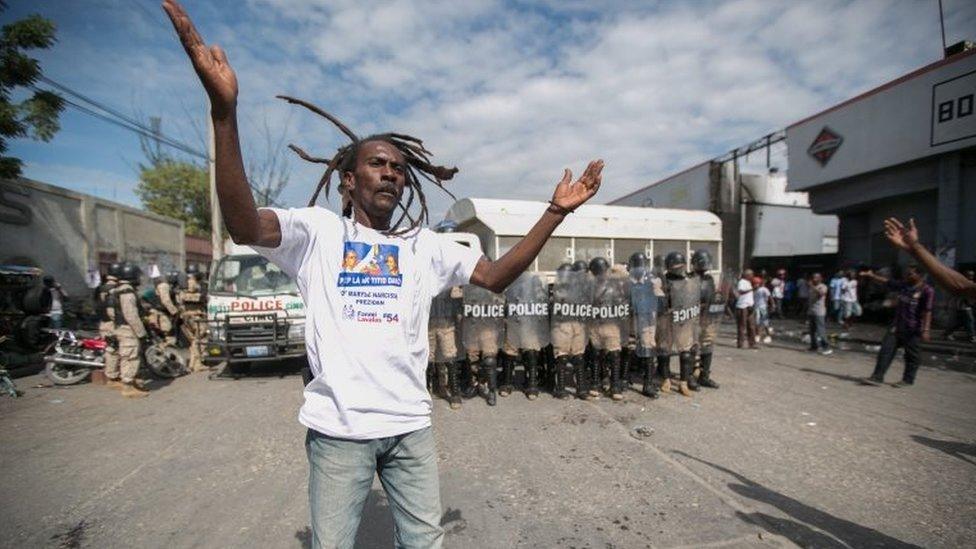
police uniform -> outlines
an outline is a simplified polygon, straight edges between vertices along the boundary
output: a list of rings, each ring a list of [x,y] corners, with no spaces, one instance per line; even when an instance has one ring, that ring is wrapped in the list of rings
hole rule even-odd
[[[679,392],[688,397],[697,386],[692,374],[694,367],[695,350],[698,344],[701,305],[700,300],[701,295],[700,278],[695,275],[688,275],[685,271],[684,255],[673,251],[666,259],[666,270],[664,285],[668,334],[665,343],[668,349],[665,365],[665,372],[670,375],[670,356],[675,355],[679,356],[680,376]]]
[[[623,386],[622,381],[622,344],[627,328],[630,315],[629,291],[626,277],[608,272],[609,267],[606,260],[599,258],[591,261],[591,272],[594,276],[593,280],[591,316],[588,327],[589,341],[595,353],[591,375],[591,389],[598,395],[600,390],[604,388],[604,377],[609,378],[608,393],[615,400],[622,399]]]
[[[516,359],[520,358],[525,371],[525,396],[531,400],[537,398],[539,391],[539,369],[542,358],[542,350],[549,345],[550,334],[548,289],[545,279],[538,274],[526,272],[519,276],[507,289],[505,295],[506,299],[505,344],[502,356],[503,382],[499,394],[504,396],[514,390],[514,367]]]
[[[428,329],[429,359],[435,370],[438,390],[449,402],[453,410],[461,407],[458,352],[456,325],[459,319],[462,293],[460,287],[453,287],[441,293],[432,300]]]
[[[503,336],[505,307],[504,297],[489,290],[473,285],[463,287],[462,326],[462,337],[467,357],[473,376],[480,378],[488,404],[493,407],[497,401],[497,357]]]
[[[194,275],[197,273],[188,273],[186,289],[181,289],[177,295],[177,302],[180,308],[180,314],[183,321],[180,325],[181,330],[189,343],[190,351],[190,359],[189,363],[190,371],[200,371],[206,369],[202,360],[202,343],[207,331],[205,306],[206,302],[201,285]]]
[[[698,349],[700,370],[697,382],[699,386],[718,389],[719,385],[711,377],[711,368],[714,344],[721,322],[724,317],[728,292],[722,283],[722,279],[713,275],[708,272],[712,265],[711,257],[706,250],[697,250],[692,257],[692,265],[701,282],[701,324]]]
[[[118,279],[113,275],[108,275],[105,282],[97,288],[96,297],[97,314],[99,319],[99,333],[106,342],[104,353],[104,373],[108,381],[108,386],[116,388],[121,387],[120,379],[118,344],[115,337],[115,308],[114,303],[116,299],[115,291],[118,285]]]
[[[654,360],[656,353],[656,326],[660,301],[663,295],[661,279],[650,271],[646,255],[639,252],[632,255],[628,261],[628,271],[630,282],[630,292],[633,340],[630,355],[631,363],[636,365],[642,377],[643,384],[642,393],[651,398],[657,398],[658,392],[653,377],[655,369]]]
[[[158,312],[158,326],[165,338],[166,342],[170,345],[175,345],[175,336],[173,331],[174,323],[179,314],[179,310],[173,299],[173,290],[171,284],[165,279],[161,279],[155,286],[156,294],[161,308]]]
[[[149,393],[135,384],[140,364],[140,341],[148,335],[141,319],[139,301],[132,281],[138,280],[138,268],[134,268],[136,274],[132,275],[132,270],[123,270],[123,277],[120,281],[115,291],[116,296],[114,318],[115,322],[115,334],[119,347],[119,361],[121,382],[124,386],[123,395],[129,397],[136,397],[145,396]],[[126,276],[127,271],[130,275]]]
[[[592,306],[590,302],[588,276],[587,271],[565,264],[558,268],[552,294],[551,339],[554,358],[553,395],[557,398],[571,398],[565,387],[572,384],[575,375],[576,395],[580,398],[589,398],[589,377],[586,372],[583,357],[587,344],[586,325]]]

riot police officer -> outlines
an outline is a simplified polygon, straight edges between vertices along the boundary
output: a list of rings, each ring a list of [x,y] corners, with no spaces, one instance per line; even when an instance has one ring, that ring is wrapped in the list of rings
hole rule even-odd
[[[506,289],[506,347],[503,355],[514,361],[513,350],[517,352],[524,367],[526,379],[525,394],[529,400],[537,399],[539,392],[539,370],[542,359],[542,350],[549,344],[550,336],[548,292],[546,283],[543,277],[535,273],[525,272]],[[512,387],[511,365],[503,367],[504,386]]]
[[[456,326],[461,317],[461,287],[453,287],[436,296],[432,301],[428,330],[430,362],[434,365],[434,372],[437,390],[447,399],[452,410],[461,408],[461,395],[457,346],[457,333]]]
[[[489,406],[494,406],[497,402],[497,358],[503,335],[505,310],[504,297],[489,290],[473,285],[463,287],[462,326],[462,337],[472,375],[476,379],[480,380],[480,386]]]
[[[115,302],[117,298],[115,292],[118,285],[122,265],[114,261],[108,268],[105,281],[96,289],[95,300],[96,310],[99,320],[99,333],[106,342],[106,347],[104,353],[104,373],[107,379],[107,386],[114,389],[121,389],[123,386],[120,380],[118,344],[114,334],[115,328]]]
[[[642,393],[652,399],[658,397],[658,391],[653,379],[655,369],[654,360],[656,349],[656,326],[661,286],[660,279],[653,275],[649,268],[647,255],[637,251],[628,258],[628,272],[630,280],[630,294],[634,343],[634,347],[631,353],[632,363],[636,365],[642,376],[643,384]]]
[[[663,361],[663,374],[670,378],[670,357],[676,354],[679,358],[680,377],[679,392],[685,396],[691,396],[691,391],[696,385],[692,375],[694,367],[695,350],[698,343],[698,333],[700,325],[700,300],[701,296],[700,281],[697,277],[689,277],[686,269],[687,265],[684,255],[680,252],[670,252],[665,258],[665,274],[664,287],[667,321],[667,334],[658,342],[665,344],[667,352]]]
[[[607,260],[601,257],[590,260],[589,271],[592,276],[592,303],[591,316],[588,328],[589,342],[593,349],[594,355],[593,366],[591,372],[591,387],[599,391],[604,388],[604,377],[610,378],[606,391],[613,400],[621,400],[623,396],[622,364],[621,359],[622,343],[625,339],[630,312],[629,293],[625,277],[612,274]]]
[[[193,372],[206,370],[202,360],[202,341],[206,334],[206,313],[205,308],[206,300],[200,280],[201,274],[196,265],[192,264],[186,268],[186,278],[187,288],[178,290],[177,297],[177,303],[179,307],[182,321],[180,327],[189,344],[190,352],[189,368]]]
[[[114,306],[115,335],[119,346],[120,380],[123,385],[122,395],[129,398],[148,397],[148,393],[137,381],[142,346],[139,344],[148,336],[141,317],[138,298],[135,289],[139,283],[141,271],[134,263],[124,262],[121,268],[118,286],[115,291],[116,298]]]
[[[710,376],[713,352],[713,345],[720,325],[725,313],[727,294],[722,287],[721,280],[708,272],[712,269],[712,260],[708,251],[701,249],[695,251],[692,257],[692,268],[701,281],[701,326],[699,340],[699,362],[700,370],[697,384],[702,387],[718,389],[719,385]]]
[[[565,388],[573,383],[574,375],[577,398],[589,399],[589,377],[585,369],[583,356],[586,346],[586,322],[589,317],[592,306],[589,300],[586,267],[586,262],[576,262],[575,266],[565,262],[557,268],[552,294],[551,339],[555,363],[553,375],[553,396],[562,399],[572,398]]]

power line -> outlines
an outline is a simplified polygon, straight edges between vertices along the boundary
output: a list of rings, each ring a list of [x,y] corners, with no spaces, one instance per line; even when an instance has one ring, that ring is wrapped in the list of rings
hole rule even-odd
[[[158,140],[183,151],[206,160],[209,158],[207,154],[195,149],[191,146],[163,134],[158,130],[146,126],[141,122],[130,117],[120,112],[116,109],[109,107],[74,90],[45,76],[41,76],[39,79],[63,92],[72,96],[92,106],[97,109],[107,113],[142,131],[150,134],[148,137]]]
[[[40,76],[42,81],[75,98],[94,107],[94,109],[62,96],[65,103],[79,111],[99,119],[176,149],[182,152],[209,162],[210,158],[208,154],[199,151],[184,143],[169,137],[112,108],[107,106],[45,76]],[[269,200],[269,190],[261,190],[247,180],[248,187],[259,196],[263,196],[266,202],[271,206],[282,207],[278,202]],[[33,90],[52,92],[32,85]]]

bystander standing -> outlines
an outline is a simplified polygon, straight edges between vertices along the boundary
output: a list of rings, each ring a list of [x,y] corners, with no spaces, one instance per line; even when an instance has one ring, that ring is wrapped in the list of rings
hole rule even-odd
[[[745,269],[735,288],[736,303],[737,343],[737,348],[743,348],[746,340],[750,348],[756,348],[756,330],[753,310],[754,304],[754,293],[752,280],[754,272],[750,269]]]
[[[807,309],[811,351],[818,351],[825,355],[832,354],[826,339],[826,319],[827,309],[826,300],[829,288],[824,284],[820,273],[814,273],[811,277],[809,284],[808,303]]]

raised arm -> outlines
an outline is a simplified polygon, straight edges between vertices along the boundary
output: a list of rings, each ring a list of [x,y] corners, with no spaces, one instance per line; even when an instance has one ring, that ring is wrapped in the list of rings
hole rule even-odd
[[[960,273],[942,264],[935,255],[928,251],[919,241],[918,232],[913,219],[909,219],[908,226],[903,225],[897,218],[890,218],[884,221],[885,235],[891,244],[910,253],[932,277],[936,283],[952,294],[969,299],[976,299],[976,285]]]
[[[601,159],[590,162],[582,176],[574,183],[571,171],[566,168],[562,180],[558,183],[548,209],[526,235],[502,257],[494,261],[483,257],[477,265],[470,282],[495,292],[501,292],[524,271],[532,263],[551,234],[567,215],[595,195],[601,184],[604,163]]]
[[[207,46],[182,6],[174,0],[165,0],[162,6],[171,20],[181,42],[210,99],[215,142],[216,189],[221,210],[227,230],[234,242],[241,244],[252,244],[268,247],[277,247],[280,243],[280,226],[276,214],[269,210],[258,210],[249,187],[243,164],[239,141],[236,112],[238,85],[235,73],[229,64],[225,52],[217,45]]]

